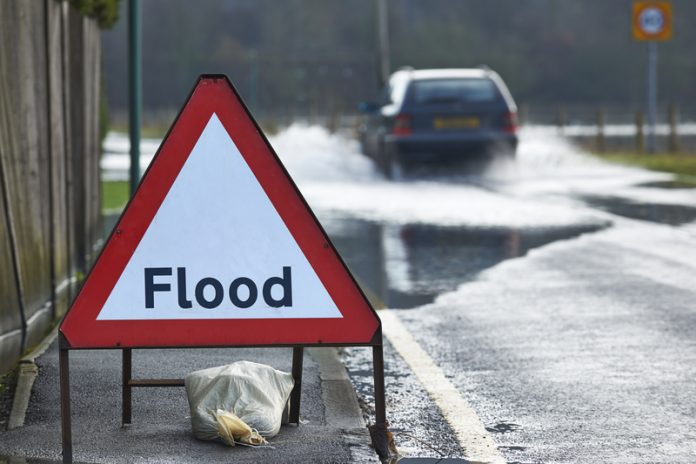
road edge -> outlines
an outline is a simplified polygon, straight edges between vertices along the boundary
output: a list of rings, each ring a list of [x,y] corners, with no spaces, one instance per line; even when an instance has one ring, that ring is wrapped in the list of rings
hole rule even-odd
[[[56,338],[58,333],[57,325],[35,348],[19,360],[17,378],[11,409],[7,424],[7,430],[12,430],[23,426],[25,421],[26,414],[29,404],[33,385],[39,373],[39,368],[35,361],[40,356],[46,351]]]
[[[357,395],[346,370],[339,357],[338,350],[332,347],[318,348],[314,347],[307,350],[314,361],[318,364],[322,395],[322,403],[324,404],[326,424],[341,429],[344,443],[349,446],[351,455],[351,463],[380,463],[379,459],[371,444],[371,439],[359,405]]]
[[[482,420],[460,391],[455,387],[436,363],[425,351],[401,321],[394,310],[382,309],[380,313],[384,335],[399,356],[404,360],[437,407],[454,434],[467,459],[474,462],[485,462],[491,464],[503,464],[507,462],[494,439],[487,431]]]

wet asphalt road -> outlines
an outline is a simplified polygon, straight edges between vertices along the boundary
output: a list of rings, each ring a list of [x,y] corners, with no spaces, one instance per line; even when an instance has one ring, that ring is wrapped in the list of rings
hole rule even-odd
[[[508,463],[566,462],[675,463],[696,462],[696,215],[696,191],[666,175],[603,164],[558,140],[542,140],[527,132],[516,164],[476,173],[423,169],[393,181],[371,176],[358,155],[335,171],[349,173],[323,182],[305,171],[303,162],[290,158],[288,165],[345,260],[376,304],[389,307],[479,417]],[[467,456],[450,424],[402,357],[386,338],[387,413],[399,447],[405,455],[460,458]],[[369,418],[373,402],[370,353],[346,348],[343,358]]]
[[[573,199],[604,213],[603,221],[560,228],[509,227],[443,227],[420,224],[394,225],[339,219],[332,236],[360,280],[389,308],[397,308],[400,320],[478,414],[508,462],[696,462],[696,248],[696,234],[688,224],[696,219],[696,208],[687,205],[638,201],[604,192],[600,195],[585,193]],[[465,457],[442,415],[399,356],[387,344],[387,386],[389,415],[397,440],[405,454],[439,457]],[[348,350],[344,357],[355,384],[367,404],[371,403],[369,359],[356,350]],[[388,277],[401,265],[401,279]],[[374,251],[359,251],[367,239]]]
[[[660,247],[663,239],[682,252],[676,259],[628,246],[624,234],[602,233],[561,246],[544,249],[519,262],[512,261],[498,267],[434,305],[398,313],[402,321],[479,414],[509,462],[694,462],[696,439],[694,366],[696,362],[693,268],[685,257],[695,258],[692,238],[648,229],[636,231],[642,244]],[[409,399],[398,396],[391,408],[396,417],[413,413]],[[447,455],[458,455],[448,440],[443,447],[436,447]],[[399,424],[411,434],[421,434],[408,422]],[[651,234],[655,240],[643,240],[643,232]],[[641,270],[650,265],[649,273]]]

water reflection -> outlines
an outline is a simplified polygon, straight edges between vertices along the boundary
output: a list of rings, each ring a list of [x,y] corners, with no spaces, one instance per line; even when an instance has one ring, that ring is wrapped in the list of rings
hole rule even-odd
[[[462,283],[472,279],[482,271],[495,265],[506,259],[522,256],[532,249],[559,240],[571,238],[583,233],[597,231],[601,226],[591,225],[546,229],[538,229],[446,227],[421,224],[397,225],[376,223],[347,217],[332,219],[327,227],[327,232],[356,278],[389,308],[411,308],[432,302],[437,295],[454,289]]]
[[[677,226],[691,222],[696,221],[696,208],[683,205],[651,203],[636,203],[622,198],[597,196],[587,196],[582,199],[589,205],[614,214],[630,218]]]
[[[678,180],[668,180],[664,181],[657,181],[641,183],[636,185],[636,187],[642,187],[664,189],[692,189],[696,188],[696,184],[689,182]]]

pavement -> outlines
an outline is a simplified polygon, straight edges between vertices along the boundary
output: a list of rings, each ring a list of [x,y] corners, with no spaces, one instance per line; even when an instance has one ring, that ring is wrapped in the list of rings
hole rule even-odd
[[[121,428],[121,356],[118,350],[70,351],[74,461],[83,463],[256,462],[378,463],[354,390],[334,348],[312,348],[305,350],[300,425],[284,425],[278,435],[270,440],[271,448],[227,447],[221,443],[198,441],[191,433],[189,409],[184,388],[141,388],[133,390],[133,425]],[[16,428],[0,431],[0,463],[32,463],[57,462],[61,459],[61,439],[57,340],[53,339],[45,348],[45,352],[33,360],[37,370],[33,383],[18,389],[12,415]],[[192,371],[242,360],[248,360],[266,364],[287,372],[291,370],[292,348],[250,349],[181,349],[133,351],[133,375],[139,378],[181,378]],[[26,383],[20,375],[18,385]]]

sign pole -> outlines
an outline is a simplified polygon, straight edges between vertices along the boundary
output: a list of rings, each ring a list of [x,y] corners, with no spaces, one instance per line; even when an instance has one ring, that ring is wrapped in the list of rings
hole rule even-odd
[[[130,195],[133,195],[138,185],[140,178],[140,136],[141,114],[141,97],[142,93],[141,80],[141,33],[139,0],[129,0],[128,7],[128,27],[129,65],[128,70],[129,76],[129,123],[130,145],[130,174],[129,179]]]
[[[122,427],[126,427],[132,423],[132,388],[131,384],[132,376],[132,349],[128,348],[122,350]]]
[[[59,343],[59,363],[60,385],[61,428],[62,438],[62,460],[64,464],[72,463],[72,444],[71,421],[70,389],[69,372],[69,349],[63,336],[61,333]]]
[[[369,428],[373,446],[375,450],[381,459],[387,459],[390,453],[389,449],[388,424],[386,417],[385,383],[384,372],[384,368],[383,345],[381,339],[381,330],[380,328],[379,339],[379,343],[372,346],[373,356],[373,375],[374,387],[375,409],[375,424]]]
[[[375,421],[378,426],[386,426],[385,388],[383,351],[383,344],[373,346],[373,359],[374,381],[375,407]]]
[[[658,54],[656,41],[648,41],[648,48],[647,84],[648,131],[648,136],[647,145],[648,153],[652,154],[656,153],[656,124],[657,102],[657,64]]]
[[[658,0],[634,0],[632,11],[632,26],[633,36],[636,41],[648,41],[647,84],[647,111],[648,115],[647,146],[647,153],[654,154],[657,150],[656,136],[657,104],[657,62],[658,58],[657,41],[666,41],[672,38],[672,7],[670,1]]]
[[[387,0],[377,0],[377,18],[378,40],[378,45],[379,49],[378,54],[378,58],[379,86],[381,87],[388,82],[391,65],[390,60],[390,48],[388,22],[388,9]]]
[[[299,425],[301,393],[304,346],[293,347],[292,374],[294,381],[294,386],[290,398],[290,405],[289,422],[294,423]]]

